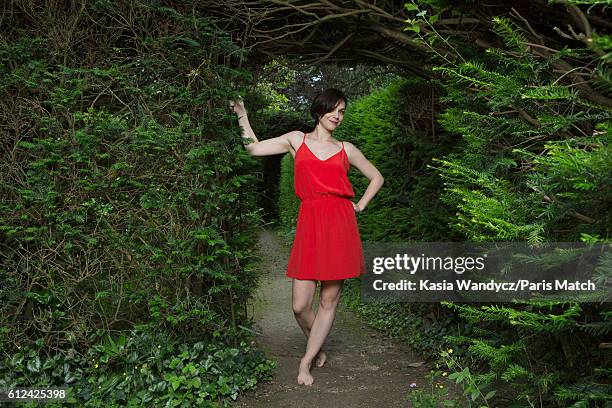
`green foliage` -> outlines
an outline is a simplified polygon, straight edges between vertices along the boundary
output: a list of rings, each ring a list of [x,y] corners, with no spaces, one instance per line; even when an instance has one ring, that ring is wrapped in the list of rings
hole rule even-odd
[[[468,235],[468,240],[476,242],[485,242],[495,240],[517,240],[524,239],[531,243],[539,242],[543,226],[537,222],[525,226],[527,214],[535,203],[525,201],[525,197],[513,191],[513,186],[509,181],[496,178],[487,172],[475,170],[462,164],[460,160],[442,160],[433,158],[435,162],[439,162],[443,165],[435,168],[440,171],[446,186],[461,185],[461,187],[447,187],[443,200],[449,204],[454,203],[459,211],[457,214],[456,229]]]
[[[574,89],[561,83],[552,69],[553,62],[564,56],[581,52],[566,48],[547,58],[537,59],[527,51],[523,34],[516,25],[504,18],[494,18],[494,31],[502,38],[508,49],[490,49],[481,57],[436,69],[448,77],[441,82],[447,94],[445,100],[453,106],[440,115],[440,122],[448,131],[462,134],[461,152],[437,159],[435,169],[446,182],[442,199],[449,204],[455,203],[456,210],[452,226],[469,241],[526,241],[530,243],[568,241],[605,242],[609,240],[612,163],[610,152],[610,109],[583,99]],[[576,304],[528,302],[524,305],[484,306],[444,304],[460,312],[461,317],[477,326],[478,337],[447,335],[447,341],[469,344],[467,352],[473,361],[488,364],[479,384],[512,387],[513,398],[523,406],[531,406],[538,400],[550,405],[565,406],[573,400],[578,407],[609,401],[610,387],[594,381],[593,373],[609,363],[609,357],[601,354],[598,347],[611,330],[607,304]]]
[[[479,327],[479,337],[449,335],[445,337],[448,342],[459,345],[468,344],[467,353],[471,359],[487,362],[489,368],[484,377],[476,378],[480,386],[498,385],[504,382],[511,386],[520,388],[515,390],[515,397],[520,401],[527,402],[536,395],[547,395],[556,387],[561,390],[566,388],[565,384],[577,376],[591,377],[586,373],[601,371],[597,367],[599,353],[597,349],[598,342],[612,329],[607,321],[607,330],[595,331],[590,325],[578,320],[599,310],[599,319],[609,320],[609,312],[605,312],[604,307],[584,306],[574,303],[562,304],[558,302],[548,301],[546,302],[527,302],[523,305],[518,304],[506,305],[464,305],[448,302],[442,302],[445,306],[457,311],[463,319]],[[582,395],[596,401],[596,394],[586,393]],[[563,394],[555,393],[556,398]]]
[[[428,380],[429,389],[423,388],[416,388],[410,391],[408,397],[413,407],[424,408],[452,407],[461,408],[466,406],[466,401],[459,397],[450,398],[446,389],[443,384],[436,382],[435,377],[441,372],[437,371],[429,373],[426,377],[427,382]],[[415,387],[419,387],[419,384],[415,383]]]
[[[507,62],[510,51],[494,49],[487,53],[490,58],[460,63],[457,67],[445,66],[437,69],[450,77],[444,82],[448,100],[454,106],[440,115],[440,122],[448,131],[462,133],[464,153],[450,155],[440,160],[435,168],[446,181],[444,201],[458,203],[455,223],[451,224],[468,239],[477,241],[498,240],[519,240],[538,242],[545,236],[551,240],[575,240],[583,233],[609,234],[610,221],[606,203],[610,201],[611,158],[610,153],[609,110],[593,106],[587,112],[577,108],[585,103],[573,89],[550,80],[548,67],[554,56],[547,60],[536,60],[530,55],[512,55],[513,63],[500,65],[495,62]],[[513,24],[498,18],[496,23],[508,39],[514,31]],[[520,116],[495,113],[507,109],[517,112]],[[467,83],[474,92],[466,95],[461,91]],[[509,42],[516,45],[520,43],[520,33]],[[568,136],[573,129],[579,129],[579,136]],[[563,226],[563,235],[557,232]]]
[[[406,29],[420,33],[419,24],[428,25],[428,33],[420,38],[429,44],[444,43],[460,56],[453,62],[443,57],[435,71],[442,75],[435,82],[445,91],[440,100],[449,105],[437,118],[445,130],[462,137],[446,155],[431,158],[433,163],[428,165],[443,181],[442,201],[453,209],[446,222],[460,238],[472,241],[524,241],[532,243],[555,241],[609,242],[610,232],[609,204],[611,200],[610,108],[595,103],[576,87],[567,85],[553,64],[565,57],[592,58],[598,76],[589,82],[604,95],[609,93],[609,36],[594,34],[588,50],[564,47],[547,57],[533,53],[527,44],[529,33],[507,17],[493,17],[492,28],[505,48],[489,48],[477,55],[464,42],[464,38],[442,37],[428,21],[442,7],[436,2],[425,1],[406,5],[406,9],[417,14],[406,22]],[[432,326],[469,327],[467,334],[455,329],[441,339],[423,337],[424,329],[416,324],[404,334],[401,328],[427,315],[418,306],[359,304],[358,299],[348,304],[357,308],[379,328],[402,337],[410,344],[419,344],[424,351],[434,349],[437,342],[455,346],[459,351],[456,359],[443,355],[443,362],[456,369],[449,377],[458,381],[474,403],[487,402],[487,406],[605,406],[610,403],[609,370],[609,355],[598,348],[610,333],[610,313],[607,304],[588,303],[532,302],[504,305],[463,305],[444,303],[446,309],[435,314],[441,320]],[[437,398],[429,393],[425,406],[436,406]],[[609,260],[603,257],[598,269],[602,277]],[[424,7],[436,3],[432,10]],[[463,53],[475,56],[463,58]]]
[[[281,172],[279,182],[279,199],[278,204],[280,211],[280,224],[285,234],[294,235],[297,222],[298,209],[300,202],[299,198],[295,194],[293,173],[294,165],[294,158],[290,155],[285,155],[281,162]]]
[[[4,389],[17,385],[21,387],[67,387],[67,403],[81,407],[138,406],[146,405],[191,407],[195,405],[213,407],[228,406],[229,402],[237,398],[238,393],[254,387],[259,381],[268,379],[276,364],[266,359],[262,352],[251,347],[243,339],[235,348],[216,343],[199,342],[177,342],[163,332],[152,334],[147,331],[135,330],[114,339],[101,330],[91,338],[95,345],[83,354],[71,348],[46,358],[41,347],[23,349],[0,365],[0,372],[11,374],[7,377],[0,377],[0,387]],[[23,406],[35,406],[32,402]]]
[[[0,75],[3,98],[4,147],[0,164],[0,237],[2,262],[0,266],[0,378],[3,385],[36,386],[72,386],[74,399],[89,406],[142,405],[192,406],[202,401],[217,402],[253,385],[258,375],[271,368],[240,342],[239,329],[249,324],[245,303],[258,283],[253,268],[256,227],[261,223],[255,190],[257,163],[247,155],[228,115],[227,100],[236,96],[236,87],[251,77],[245,70],[231,68],[229,60],[243,57],[244,51],[201,10],[173,8],[139,2],[100,2],[86,3],[84,12],[66,10],[62,17],[74,24],[75,35],[59,40],[53,9],[27,20],[17,11],[3,21],[7,29],[0,47]],[[210,357],[193,348],[211,344]],[[133,342],[127,338],[136,327],[141,331]]]
[[[612,141],[612,132],[603,131],[599,136],[547,142],[544,147],[546,151],[546,155],[537,155],[531,152],[520,149],[514,149],[533,161],[533,172],[527,178],[526,183],[531,189],[539,194],[546,194],[557,211],[543,209],[538,216],[547,220],[553,225],[567,225],[567,220],[556,215],[556,211],[562,214],[589,214],[588,219],[584,217],[578,220],[594,224],[595,230],[577,224],[575,228],[578,232],[591,233],[603,233],[607,226],[611,225],[612,221],[607,202],[610,198],[610,191],[612,187],[612,150],[610,146]],[[599,128],[604,128],[602,123]]]

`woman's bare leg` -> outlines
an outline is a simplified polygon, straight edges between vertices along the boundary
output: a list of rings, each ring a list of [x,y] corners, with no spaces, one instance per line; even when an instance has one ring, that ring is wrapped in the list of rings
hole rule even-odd
[[[305,354],[300,361],[298,377],[298,384],[311,385],[314,381],[310,371],[311,363],[324,342],[330,331],[335,319],[336,308],[339,301],[343,280],[335,280],[331,281],[321,281],[320,302],[318,310],[308,338],[307,348]]]
[[[312,280],[303,280],[293,279],[292,291],[293,299],[293,309],[296,320],[307,338],[309,337],[311,328],[315,319],[315,314],[312,309],[312,305],[316,288],[316,281]],[[318,367],[322,367],[326,360],[326,354],[321,347],[316,358],[316,363]]]

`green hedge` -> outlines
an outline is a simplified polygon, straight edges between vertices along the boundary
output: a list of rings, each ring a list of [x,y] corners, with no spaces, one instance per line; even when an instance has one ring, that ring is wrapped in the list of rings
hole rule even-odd
[[[244,52],[198,10],[137,3],[87,2],[85,13],[67,11],[64,18],[75,22],[75,34],[67,44],[52,35],[58,23],[41,9],[36,24],[17,11],[3,22],[10,28],[0,47],[0,69],[4,130],[0,178],[0,248],[0,387],[69,386],[76,406],[104,406],[174,401],[186,407],[197,399],[218,403],[253,385],[272,368],[263,356],[249,351],[246,302],[256,286],[255,260],[256,229],[261,223],[256,191],[258,163],[246,154],[234,118],[229,115],[226,101],[235,95],[234,84],[249,78],[247,71],[231,68],[223,62]],[[194,348],[217,350],[226,367],[217,371],[203,365]],[[140,22],[137,26],[117,28],[127,14]],[[196,382],[206,383],[205,393],[191,395]]]

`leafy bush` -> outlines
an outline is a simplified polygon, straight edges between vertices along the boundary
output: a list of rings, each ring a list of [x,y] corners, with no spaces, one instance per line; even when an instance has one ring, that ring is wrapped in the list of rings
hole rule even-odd
[[[235,400],[239,392],[252,388],[261,380],[268,379],[275,363],[266,359],[262,352],[241,341],[236,348],[201,341],[193,343],[178,342],[164,332],[152,334],[149,330],[136,330],[113,339],[101,329],[91,340],[93,347],[83,354],[74,349],[63,350],[51,357],[46,357],[42,342],[37,348],[29,348],[21,350],[0,365],[0,372],[11,373],[10,378],[0,378],[0,388],[21,387],[67,387],[67,404],[82,407],[139,406],[145,405],[190,407],[195,406],[226,406],[230,400]],[[64,406],[63,402],[57,405]]]
[[[254,251],[256,228],[261,223],[255,191],[257,163],[246,154],[227,107],[227,100],[236,96],[235,86],[250,77],[246,70],[233,68],[227,61],[244,57],[244,51],[200,9],[139,2],[87,2],[82,9],[60,9],[62,21],[68,21],[75,34],[67,39],[57,37],[58,11],[52,7],[32,9],[27,1],[13,3],[14,12],[3,21],[3,39],[0,45],[0,76],[3,86],[1,120],[4,124],[0,166],[0,246],[0,376],[2,384],[23,386],[70,385],[74,401],[92,406],[163,404],[171,397],[185,405],[202,400],[217,401],[251,385],[270,366],[241,342],[240,328],[250,324],[245,305],[257,282]]]

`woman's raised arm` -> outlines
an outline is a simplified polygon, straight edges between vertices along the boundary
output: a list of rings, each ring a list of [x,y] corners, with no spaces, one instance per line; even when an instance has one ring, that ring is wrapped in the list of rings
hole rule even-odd
[[[291,147],[289,140],[293,133],[299,133],[296,131],[292,131],[277,137],[259,141],[255,135],[249,123],[247,113],[242,101],[230,101],[230,105],[236,114],[237,114],[239,123],[242,129],[242,136],[245,141],[245,147],[248,153],[253,156],[261,156],[274,155],[288,152]]]
[[[250,155],[255,156],[261,156],[274,155],[283,153],[287,153],[291,147],[289,140],[292,134],[299,133],[296,131],[292,131],[287,133],[280,136],[264,140],[251,143],[245,146]]]

